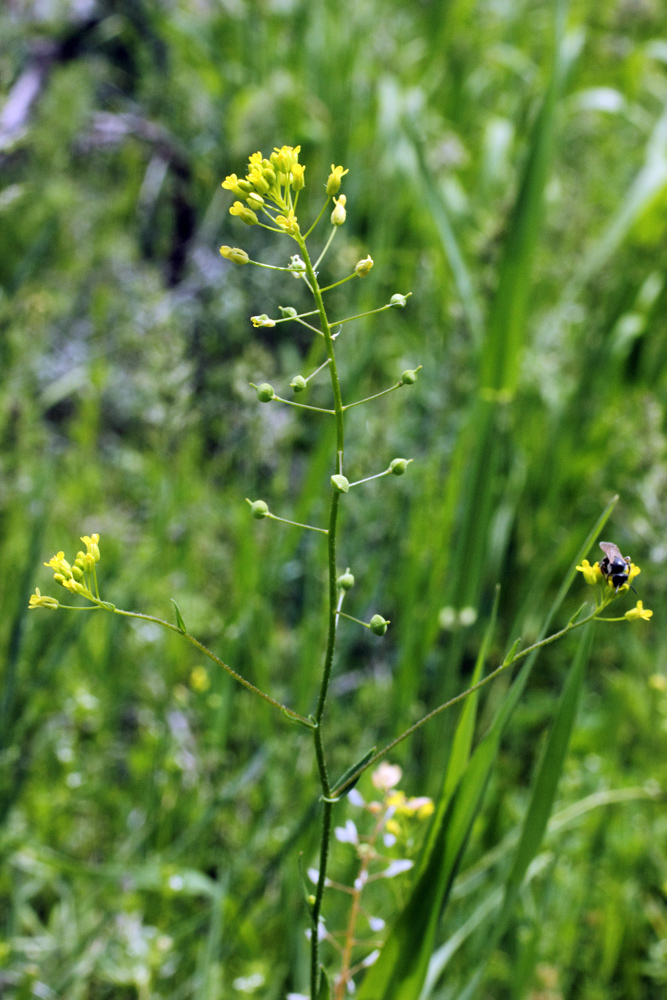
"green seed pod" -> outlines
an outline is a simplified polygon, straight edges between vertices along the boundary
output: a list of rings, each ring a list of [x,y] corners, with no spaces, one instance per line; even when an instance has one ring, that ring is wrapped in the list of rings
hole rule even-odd
[[[257,395],[259,401],[265,403],[269,402],[274,399],[275,395],[273,388],[269,383],[262,383],[256,387]]]
[[[389,622],[380,615],[375,613],[372,617],[369,623],[370,630],[375,634],[379,636],[385,635]]]
[[[407,468],[407,465],[413,460],[407,460],[403,458],[395,458],[390,464],[389,469],[393,475],[400,476],[404,474]]]
[[[349,480],[342,475],[333,475],[331,478],[331,483],[334,493],[348,493],[350,488]]]
[[[407,370],[402,373],[401,380],[403,384],[411,385],[415,383],[417,379],[417,370]]]
[[[300,375],[296,375],[290,383],[291,387],[294,389],[295,393],[301,392],[307,387],[307,383],[305,378]]]
[[[293,307],[287,307],[279,306],[283,318],[292,318],[292,319],[297,317],[297,310]]]
[[[407,296],[403,295],[399,293],[395,293],[395,294],[391,296],[390,302],[390,306],[403,308],[407,303]]]
[[[343,590],[347,591],[353,587],[355,582],[355,578],[348,568],[345,573],[341,574],[337,579],[337,587]]]
[[[253,502],[248,499],[247,500],[250,506],[253,517],[257,519],[261,519],[269,515],[269,511],[268,505],[262,500],[257,500]]]

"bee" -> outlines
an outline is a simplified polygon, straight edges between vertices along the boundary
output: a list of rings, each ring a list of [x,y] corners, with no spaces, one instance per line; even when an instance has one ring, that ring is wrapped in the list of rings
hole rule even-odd
[[[622,556],[618,546],[613,543],[607,542],[601,542],[600,547],[605,554],[603,559],[598,564],[600,569],[604,577],[612,582],[615,587],[616,593],[622,586],[628,582],[631,558]],[[630,584],[630,589],[637,593],[634,587]]]

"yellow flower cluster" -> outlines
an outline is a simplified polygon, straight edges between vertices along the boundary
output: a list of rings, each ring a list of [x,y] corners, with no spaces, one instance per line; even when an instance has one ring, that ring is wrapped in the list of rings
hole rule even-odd
[[[300,232],[296,215],[296,206],[299,192],[305,187],[305,166],[299,162],[300,146],[275,148],[267,159],[259,151],[249,157],[248,172],[243,179],[234,174],[228,175],[222,183],[223,188],[232,192],[238,198],[229,209],[230,213],[248,225],[255,225],[261,222],[258,213],[263,213],[276,226],[292,236]],[[327,199],[339,192],[342,178],[348,171],[341,166],[332,165],[326,186]],[[332,219],[333,225],[341,225],[345,220],[345,196],[341,195],[337,200]],[[246,263],[248,259],[240,256],[244,251],[226,246],[220,249],[223,256],[237,263]],[[272,214],[277,209],[279,214]]]
[[[86,552],[79,551],[72,566],[65,558],[64,552],[60,551],[43,565],[54,569],[54,580],[70,592],[84,597],[90,600],[96,600],[91,590],[90,584],[95,580],[95,564],[100,560],[99,541],[99,534],[95,533],[91,536],[82,536],[81,540],[86,546]],[[54,598],[41,595],[40,590],[36,588],[35,594],[30,597],[29,608],[44,607],[55,608],[59,606],[59,602]]]
[[[253,154],[249,157],[248,172],[245,178],[241,179],[235,174],[228,175],[222,183],[223,188],[232,192],[239,200],[234,203],[230,209],[231,214],[237,216],[248,225],[253,225],[259,222],[257,211],[266,211],[266,202],[272,202],[284,215],[276,217],[268,216],[289,232],[297,224],[293,209],[297,199],[292,200],[292,191],[296,195],[305,186],[304,166],[298,162],[300,147],[283,146],[279,149],[275,148],[268,159],[263,157],[261,151]]]

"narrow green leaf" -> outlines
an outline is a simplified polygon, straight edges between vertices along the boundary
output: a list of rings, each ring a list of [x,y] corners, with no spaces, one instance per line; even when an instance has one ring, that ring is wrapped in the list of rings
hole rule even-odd
[[[174,600],[170,599],[173,606],[175,610],[176,618],[176,623],[178,627],[183,633],[187,633],[187,629],[184,622],[178,606]]]
[[[331,994],[331,990],[330,981],[326,970],[322,965],[320,968],[320,980],[317,1000],[330,1000]]]
[[[454,791],[468,763],[476,722],[479,691],[466,698],[456,729],[445,771],[437,808],[432,821],[416,875],[418,877],[432,850],[444,814]],[[470,686],[474,686],[481,678],[489,647],[495,628],[500,592],[500,587],[496,586],[493,608],[470,682]]]
[[[343,787],[348,779],[358,770],[366,765],[369,760],[373,757],[376,752],[377,747],[373,747],[368,751],[354,764],[350,766],[333,786],[333,794],[338,794],[338,789]],[[362,774],[360,774],[357,778],[343,789],[345,793],[354,788]]]

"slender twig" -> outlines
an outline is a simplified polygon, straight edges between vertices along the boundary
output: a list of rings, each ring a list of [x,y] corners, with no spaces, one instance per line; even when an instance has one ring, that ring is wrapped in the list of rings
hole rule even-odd
[[[328,535],[328,529],[324,529],[314,526],[292,521],[294,520],[287,519],[268,512],[265,516],[274,520],[282,522],[291,525]]]
[[[344,410],[357,406],[377,398],[394,390],[405,385],[401,380],[394,385],[380,392],[373,395],[349,404],[345,404]]]
[[[327,414],[335,415],[335,410],[322,408],[300,403],[290,400],[285,399],[274,394],[273,401],[281,402],[293,406]]]
[[[225,663],[193,636],[171,623],[153,616],[140,613],[126,611],[107,605],[107,610],[112,610],[116,614],[151,622],[158,624],[182,636],[195,647],[223,669],[239,683],[270,704],[279,709],[287,716],[312,729],[313,723],[264,692],[239,674],[235,670]],[[100,607],[105,607],[104,603],[100,601]]]

